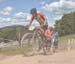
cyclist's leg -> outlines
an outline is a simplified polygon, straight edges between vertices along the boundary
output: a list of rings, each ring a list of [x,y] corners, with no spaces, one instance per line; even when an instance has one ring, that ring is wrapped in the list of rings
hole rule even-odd
[[[40,27],[40,30],[42,34],[45,34],[45,32],[48,27],[48,25],[44,25],[43,27]]]
[[[40,27],[41,34],[44,34],[44,29]]]

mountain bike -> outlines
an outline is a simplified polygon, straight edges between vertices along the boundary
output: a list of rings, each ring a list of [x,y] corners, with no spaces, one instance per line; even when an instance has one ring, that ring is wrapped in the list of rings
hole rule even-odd
[[[48,42],[47,44],[46,39],[44,35],[45,34],[42,34],[39,28],[40,27],[35,27],[35,29],[31,31],[26,33],[27,34],[24,34],[21,40],[21,42],[22,46],[20,47],[27,49],[25,50],[30,50],[27,52],[33,52],[33,53],[37,52],[41,50],[43,51],[43,54],[47,54],[48,53],[50,49],[51,42],[51,40],[49,44]]]

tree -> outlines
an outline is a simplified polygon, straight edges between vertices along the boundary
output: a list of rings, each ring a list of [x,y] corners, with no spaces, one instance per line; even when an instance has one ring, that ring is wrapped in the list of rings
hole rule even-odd
[[[55,25],[55,30],[58,31],[59,35],[61,36],[70,34],[74,34],[75,32],[75,12],[69,14],[65,14],[60,20],[56,20]]]

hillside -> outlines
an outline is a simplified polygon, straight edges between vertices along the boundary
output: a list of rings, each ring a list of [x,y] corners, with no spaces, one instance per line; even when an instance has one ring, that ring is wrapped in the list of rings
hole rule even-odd
[[[0,38],[7,39],[9,39],[14,40],[18,38],[18,34],[20,33],[21,37],[27,30],[24,26],[20,25],[12,25],[14,26],[9,26],[1,28],[0,29]]]

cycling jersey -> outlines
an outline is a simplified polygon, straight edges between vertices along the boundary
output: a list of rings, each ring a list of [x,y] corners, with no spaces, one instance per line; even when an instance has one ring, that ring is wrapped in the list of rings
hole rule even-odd
[[[32,16],[31,20],[32,18],[32,20],[36,19],[39,23],[40,25],[44,24],[45,18],[44,16],[46,16],[42,13],[37,13],[37,16]],[[46,24],[48,24],[47,22]]]

